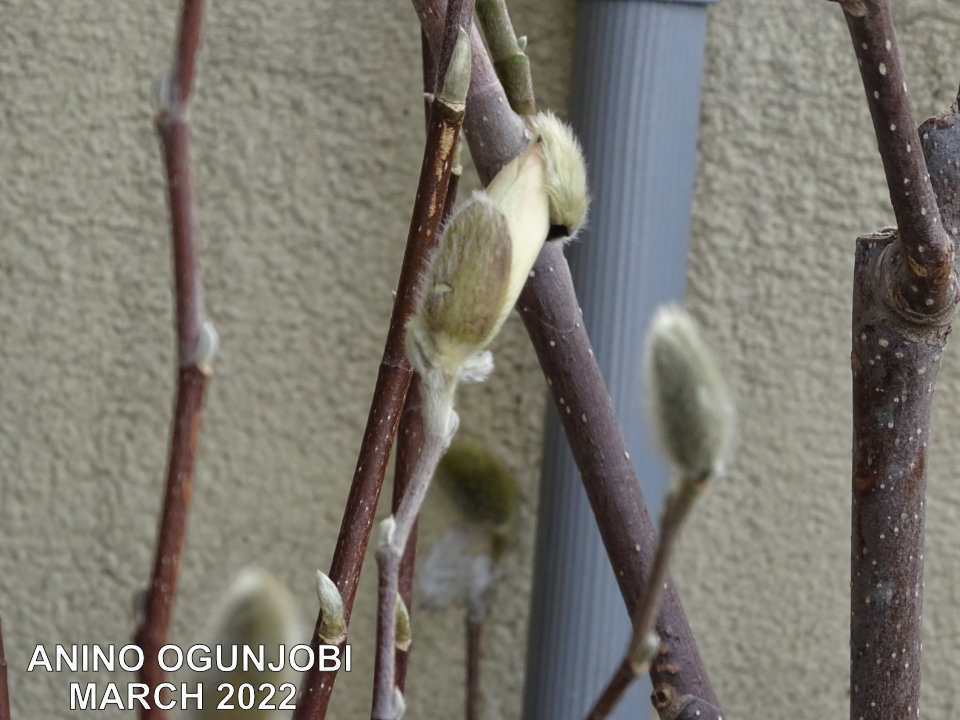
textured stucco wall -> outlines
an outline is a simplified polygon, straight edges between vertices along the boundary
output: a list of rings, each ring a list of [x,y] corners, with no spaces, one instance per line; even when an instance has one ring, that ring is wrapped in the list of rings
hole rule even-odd
[[[410,3],[294,0],[277,3],[210,3],[191,120],[202,262],[209,311],[223,340],[206,409],[173,641],[195,642],[219,594],[240,567],[255,561],[290,584],[311,619],[315,616],[314,568],[328,569],[381,354],[420,164],[423,132],[419,29]],[[17,717],[66,717],[68,680],[92,679],[23,672],[36,643],[126,643],[133,634],[132,599],[148,578],[162,486],[174,379],[170,257],[164,182],[152,122],[151,84],[171,58],[178,2],[29,1],[5,6],[0,52],[0,447],[0,600]],[[517,319],[512,319],[497,346],[497,380],[462,393],[463,430],[495,447],[520,479],[526,500],[524,531],[501,594],[511,609],[490,631],[490,710],[507,713],[520,705],[530,556],[544,398],[533,354]],[[462,674],[461,610],[417,623],[418,645],[408,699],[414,716],[448,718],[460,713]],[[543,13],[530,2],[518,2],[516,22],[526,28],[544,105],[565,107],[572,45],[573,3]],[[331,717],[358,717],[369,711],[375,578],[368,564],[352,629],[354,673],[339,680]]]
[[[223,342],[208,400],[173,641],[195,641],[221,589],[242,565],[255,561],[287,581],[313,618],[312,569],[328,567],[377,367],[419,165],[422,112],[417,24],[406,3],[290,0],[282,3],[211,3],[192,118],[199,222],[207,300]],[[173,344],[166,206],[149,100],[152,78],[169,61],[175,21],[173,2],[8,2],[0,44],[0,601],[16,717],[66,717],[69,677],[22,672],[36,643],[126,643],[132,630],[132,598],[147,579],[160,496],[173,385]],[[846,701],[849,426],[849,304],[853,238],[891,220],[862,92],[838,7],[822,2],[725,0],[711,9],[689,286],[690,303],[732,371],[742,408],[741,451],[729,478],[710,490],[684,539],[675,573],[717,687],[731,717],[843,715]],[[488,635],[488,716],[513,717],[519,706],[543,395],[531,350],[515,318],[496,345],[499,371],[489,383],[462,393],[463,429],[499,450],[523,483],[525,528],[500,595],[506,608]],[[960,390],[960,362],[951,350],[944,358],[931,452],[924,701],[928,717],[952,717],[960,630],[956,538],[960,492],[950,476],[960,459],[950,440],[960,418],[952,399]],[[949,105],[960,71],[955,53],[960,7],[948,0],[898,2],[897,17],[918,119]],[[461,616],[453,610],[420,621],[408,699],[413,717],[448,718],[461,714]],[[574,2],[513,0],[515,24],[528,35],[541,104],[564,108],[571,60]],[[331,717],[361,717],[369,707],[374,577],[366,571],[352,629],[356,672],[339,680]],[[424,532],[436,538],[444,522],[435,513]]]
[[[855,237],[893,221],[864,94],[840,7],[828,2],[725,0],[711,9],[701,121],[700,156],[688,285],[688,300],[735,376],[742,415],[740,451],[729,478],[713,486],[689,527],[675,573],[713,677],[730,717],[843,717],[847,716],[850,426],[850,337],[851,280]],[[960,450],[955,443],[960,364],[955,347],[948,347],[938,385],[930,458],[924,658],[923,717],[944,718],[956,715],[960,619],[955,610],[960,592],[957,546],[958,486],[954,483]],[[956,54],[960,8],[955,2],[915,1],[893,3],[917,121],[950,106],[960,77],[960,59]]]

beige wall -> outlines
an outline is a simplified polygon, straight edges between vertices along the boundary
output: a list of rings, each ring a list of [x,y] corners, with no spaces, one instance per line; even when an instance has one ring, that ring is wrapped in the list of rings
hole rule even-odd
[[[206,413],[174,640],[185,645],[196,640],[218,595],[239,568],[254,561],[286,580],[313,617],[313,568],[328,566],[380,355],[419,165],[422,116],[417,25],[405,2],[211,3],[192,118],[206,299],[223,341]],[[127,643],[133,626],[131,600],[148,575],[163,473],[173,380],[170,268],[163,180],[151,124],[150,82],[170,57],[175,21],[172,2],[10,2],[0,43],[0,588],[15,715],[65,718],[69,681],[90,678],[22,672],[36,643]],[[675,574],[730,717],[842,715],[846,703],[849,416],[848,325],[853,238],[891,220],[865,105],[839,9],[831,3],[725,0],[711,10],[689,287],[690,303],[733,373],[742,409],[741,451],[729,478],[713,487],[685,537]],[[488,633],[489,716],[515,717],[520,701],[543,394],[531,350],[515,318],[495,347],[499,368],[491,382],[462,394],[463,429],[496,448],[522,480],[525,528],[501,593],[506,610]],[[960,460],[949,439],[960,418],[950,400],[960,389],[960,368],[952,351],[944,361],[931,455],[924,700],[929,717],[952,717],[958,662],[957,524],[960,492],[950,473]],[[960,8],[948,0],[899,2],[897,16],[918,118],[948,106],[960,75],[956,47]],[[454,610],[420,618],[409,700],[413,717],[448,718],[460,715],[461,618]],[[574,1],[513,0],[516,26],[528,35],[541,104],[565,108],[572,49]],[[356,671],[339,682],[331,717],[362,717],[369,705],[374,579],[366,572],[352,630]],[[425,530],[429,542],[445,524],[434,512]]]

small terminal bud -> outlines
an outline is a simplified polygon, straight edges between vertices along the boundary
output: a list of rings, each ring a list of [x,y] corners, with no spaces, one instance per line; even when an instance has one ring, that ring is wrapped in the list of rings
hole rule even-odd
[[[154,109],[157,116],[161,116],[169,111],[172,103],[172,70],[168,68],[157,75],[154,80],[153,85],[153,97]]]
[[[202,371],[208,375],[212,373],[212,364],[217,351],[219,347],[219,336],[213,323],[209,320],[204,320],[200,326],[195,345],[191,364],[196,364]]]
[[[325,644],[338,645],[346,638],[346,625],[344,615],[344,609],[341,595],[335,583],[325,574],[317,569],[316,578],[316,590],[320,608],[322,612],[322,620],[318,632],[320,638]]]
[[[466,101],[466,97],[470,82],[472,50],[469,36],[461,26],[458,30],[458,36],[454,46],[438,98],[451,105],[463,105]]]
[[[378,548],[383,549],[391,546],[394,539],[396,528],[396,522],[392,515],[381,521],[378,534]]]
[[[664,306],[655,313],[647,336],[645,366],[647,393],[651,423],[662,452],[685,480],[701,481],[720,473],[733,441],[735,410],[731,394],[711,352],[704,342],[692,317],[684,309],[674,306]]]
[[[399,592],[396,597],[395,612],[395,644],[396,648],[402,651],[408,651],[412,643],[412,630],[410,617],[408,609]]]

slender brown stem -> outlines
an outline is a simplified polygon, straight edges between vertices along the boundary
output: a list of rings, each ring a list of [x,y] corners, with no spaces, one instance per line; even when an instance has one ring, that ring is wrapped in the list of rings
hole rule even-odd
[[[465,624],[466,628],[466,687],[465,706],[466,720],[480,720],[480,672],[481,642],[484,617],[475,617],[473,613],[468,611]]]
[[[343,600],[345,618],[348,623],[390,452],[395,436],[412,373],[404,348],[405,326],[415,309],[419,281],[425,270],[439,234],[455,150],[464,116],[468,77],[461,77],[450,84],[451,76],[448,72],[448,81],[433,103],[427,141],[390,325],[356,468],[344,513],[329,576],[336,584]],[[305,674],[301,687],[301,695],[293,716],[295,720],[318,720],[325,717],[337,671],[322,672],[315,666]],[[319,631],[323,616],[318,616],[311,644],[315,651],[321,642]]]
[[[638,675],[628,657],[624,656],[618,667],[587,716],[587,720],[602,720],[608,717],[615,708],[629,687]]]
[[[150,697],[156,697],[155,688],[167,678],[159,664],[158,651],[166,643],[171,623],[187,520],[205,389],[211,370],[210,364],[215,346],[215,332],[206,319],[197,262],[189,152],[188,107],[193,84],[203,9],[203,0],[184,0],[173,68],[162,85],[159,110],[156,120],[167,175],[174,263],[177,342],[179,366],[164,502],[157,539],[153,570],[142,621],[135,639],[144,652],[144,662],[140,677],[151,689]],[[162,720],[167,715],[158,706],[141,710],[143,720]]]
[[[423,423],[419,387],[419,377],[415,374],[410,384],[399,425],[396,453],[393,494],[391,511],[396,512],[407,487],[421,451],[423,439]],[[398,585],[399,593],[412,618],[412,604],[418,523],[414,523],[408,543],[400,562]],[[395,684],[402,692],[405,688],[406,671],[410,650],[398,647],[395,654]]]
[[[704,483],[689,480],[678,484],[667,499],[661,521],[661,530],[650,571],[644,582],[644,590],[632,616],[633,632],[628,648],[621,662],[588,715],[588,720],[602,720],[610,714],[630,685],[631,680],[648,671],[650,663],[654,656],[646,646],[648,639],[653,631],[664,585],[668,577],[669,562],[683,523]]]
[[[464,130],[478,174],[484,184],[488,183],[500,169],[516,156],[525,145],[524,122],[511,108],[503,88],[497,77],[477,28],[473,26],[470,32],[472,55],[471,79],[467,101],[469,109],[463,122]],[[444,17],[446,4],[445,0],[411,0],[432,49],[436,52],[441,44]]]
[[[573,453],[619,586],[632,616],[641,601],[656,547],[656,532],[627,452],[620,429],[582,320],[567,264],[560,245],[550,242],[541,253],[517,305],[535,349]],[[694,718],[697,711],[721,712],[674,586],[667,581],[656,628],[661,640],[660,653],[649,669],[654,685],[653,702],[663,718]],[[673,715],[679,704],[688,709]]]
[[[2,617],[0,617],[0,720],[10,720],[11,717],[10,712],[9,691],[7,673],[7,664],[3,645],[2,624]]]
[[[953,243],[941,218],[923,154],[908,95],[905,74],[900,58],[888,0],[841,0],[867,98],[900,236],[899,243],[903,260],[897,263],[896,284],[891,288],[895,302],[906,310],[920,314],[935,314],[951,303],[954,297],[950,285],[953,254]]]

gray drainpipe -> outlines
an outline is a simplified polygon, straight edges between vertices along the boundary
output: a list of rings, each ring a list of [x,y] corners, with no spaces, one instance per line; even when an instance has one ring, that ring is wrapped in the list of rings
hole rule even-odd
[[[639,381],[643,339],[651,310],[663,301],[683,299],[695,167],[701,78],[708,0],[580,0],[578,11],[571,120],[583,142],[594,200],[588,232],[566,249],[587,327],[651,512],[657,518],[668,478],[665,467],[653,453],[648,438]],[[553,405],[548,410],[541,486],[523,716],[528,720],[582,720],[622,656],[630,633],[630,623]],[[635,720],[652,717],[649,679],[636,683],[611,717]]]

